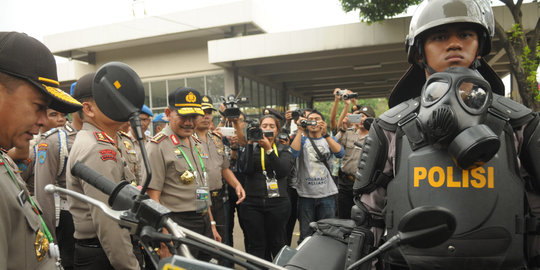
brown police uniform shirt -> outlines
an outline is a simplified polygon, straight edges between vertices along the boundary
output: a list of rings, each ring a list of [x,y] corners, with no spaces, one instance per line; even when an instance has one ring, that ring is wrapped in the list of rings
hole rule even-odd
[[[340,144],[344,147],[345,154],[341,162],[341,168],[342,172],[348,175],[353,175],[356,173],[359,159],[361,152],[361,148],[353,144],[356,142],[363,144],[365,137],[361,137],[356,130],[352,129],[347,129],[345,133],[341,132],[337,134],[336,138]],[[354,177],[351,181],[354,182]]]
[[[68,205],[73,218],[75,229],[74,238],[79,239],[87,239],[98,238],[112,266],[116,269],[140,269],[138,262],[134,254],[129,233],[127,229],[120,228],[117,222],[108,217],[98,208],[68,196]],[[71,169],[78,160],[110,180],[116,182],[123,180],[131,181],[135,179],[129,168],[124,165],[124,160],[116,145],[115,138],[110,138],[103,132],[89,123],[84,123],[82,129],[78,133],[72,147],[68,160],[67,168]],[[108,196],[82,180],[72,175],[69,169],[66,172],[67,188],[84,194],[107,204]]]
[[[155,136],[147,146],[152,173],[152,179],[149,188],[156,190],[161,192],[160,203],[169,209],[174,212],[181,212],[196,211],[196,188],[203,185],[203,173],[199,158],[195,149],[196,142],[193,137],[189,138],[191,146],[188,146],[176,136],[168,125],[162,131]],[[182,149],[188,158],[194,168],[198,173],[199,177],[190,183],[184,183],[181,179],[181,175],[186,171],[192,171],[178,147]],[[206,205],[210,206],[210,200],[208,200]],[[202,159],[205,167],[208,164]]]
[[[199,137],[195,132],[193,136],[200,141],[200,151],[202,158],[207,160],[206,161],[207,166],[206,169],[208,176],[209,187],[210,191],[217,190],[221,189],[223,185],[222,179],[222,175],[221,170],[229,168],[230,164],[229,160],[226,155],[224,150],[224,146],[220,136],[212,132],[207,132],[206,137],[206,141],[199,139]]]
[[[119,139],[118,147],[126,161],[128,166],[135,177],[136,185],[142,185],[142,181],[146,179],[146,172],[142,158],[141,151],[139,144],[136,139],[129,134],[124,132],[119,132],[118,140]]]
[[[37,152],[39,147],[43,147],[43,145],[40,145],[41,135],[36,135],[39,136],[30,141],[29,150],[29,156],[24,160],[15,160],[18,167],[18,170],[29,191],[32,196],[34,195],[35,186],[34,173],[35,164],[37,157]]]
[[[51,258],[48,253],[37,252],[34,243],[37,241],[45,244],[42,237],[37,232],[44,232],[39,217],[35,212],[27,196],[20,195],[23,191],[28,194],[24,182],[20,176],[15,162],[9,158],[6,153],[2,151],[1,154],[7,165],[15,177],[17,184],[15,184],[1,158],[0,161],[0,216],[1,220],[0,225],[0,269],[55,269],[55,259]]]
[[[57,223],[55,212],[56,211],[55,204],[54,195],[43,190],[47,184],[51,184],[66,188],[66,167],[68,155],[77,133],[77,130],[68,123],[65,127],[60,129],[56,128],[50,130],[41,135],[41,144],[45,144],[39,149],[38,154],[41,158],[35,162],[35,197],[39,202],[43,209],[43,218],[49,228],[55,228]],[[64,206],[67,200],[67,195],[60,193],[60,206]],[[51,231],[56,240],[55,230]]]

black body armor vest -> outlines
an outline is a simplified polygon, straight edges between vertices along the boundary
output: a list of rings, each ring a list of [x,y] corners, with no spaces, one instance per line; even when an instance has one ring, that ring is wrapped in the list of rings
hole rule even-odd
[[[404,245],[387,253],[385,260],[392,264],[408,265],[413,269],[513,269],[525,266],[524,245],[525,190],[523,180],[519,177],[512,129],[505,120],[504,129],[500,130],[499,135],[501,146],[495,156],[481,167],[470,170],[462,170],[457,167],[446,151],[428,145],[412,150],[408,137],[401,129],[397,129],[396,154],[396,175],[387,188],[387,203],[384,213],[385,222],[389,238],[397,233],[399,220],[407,211],[423,205],[440,206],[449,209],[456,217],[457,227],[453,236],[443,244],[427,249],[419,249]]]

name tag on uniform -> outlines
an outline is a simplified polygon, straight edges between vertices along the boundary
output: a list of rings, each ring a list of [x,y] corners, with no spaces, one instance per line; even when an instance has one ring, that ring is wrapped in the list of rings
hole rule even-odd
[[[174,151],[176,156],[176,158],[184,158],[181,151],[179,149],[175,149]]]

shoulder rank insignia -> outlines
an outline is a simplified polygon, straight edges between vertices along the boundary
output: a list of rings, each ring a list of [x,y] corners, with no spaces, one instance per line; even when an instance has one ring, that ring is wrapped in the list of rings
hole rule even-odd
[[[42,138],[46,138],[55,133],[58,132],[58,128],[53,128],[49,130],[41,135]]]
[[[217,148],[219,153],[223,153],[224,149],[224,146],[221,138],[218,134],[212,133],[212,138]]]
[[[209,131],[209,133],[215,137],[219,138],[220,141],[222,138],[223,137],[219,134],[213,131]]]
[[[171,140],[175,146],[179,144],[180,142],[179,140],[175,134],[171,134],[170,136]]]
[[[197,134],[197,136],[193,136],[197,133],[195,133],[192,135],[192,139],[198,144],[201,144],[202,142],[199,138]]]
[[[95,132],[94,133],[94,134],[98,142],[99,141],[104,142],[109,144],[112,143],[109,139],[108,136],[107,136],[102,132],[97,131]]]
[[[131,136],[127,133],[123,131],[119,131],[120,134],[126,137],[131,139]]]
[[[165,139],[166,137],[167,139],[167,135],[164,135],[166,134],[159,132],[161,133],[159,133],[153,137],[150,141],[155,143],[159,143]]]
[[[70,133],[75,131],[75,130],[69,123],[65,123],[67,124],[64,126],[64,128],[67,132],[71,132]]]

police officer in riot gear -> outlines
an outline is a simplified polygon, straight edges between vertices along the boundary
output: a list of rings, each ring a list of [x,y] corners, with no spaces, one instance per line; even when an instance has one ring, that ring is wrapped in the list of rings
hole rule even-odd
[[[397,233],[399,220],[408,210],[425,205],[441,206],[450,210],[456,217],[457,227],[453,236],[441,245],[427,249],[404,247],[386,254],[383,259],[390,270],[405,267],[416,269],[513,269],[537,266],[538,249],[535,245],[537,207],[540,203],[538,193],[540,170],[534,162],[540,158],[538,145],[533,143],[540,138],[539,117],[524,106],[504,97],[504,87],[500,79],[482,58],[489,53],[494,30],[493,13],[487,1],[463,0],[426,0],[418,8],[412,19],[406,45],[409,61],[412,65],[393,90],[389,100],[390,109],[374,122],[365,141],[354,184],[355,202],[351,215],[358,222],[372,228],[377,242],[386,228],[388,239]]]

